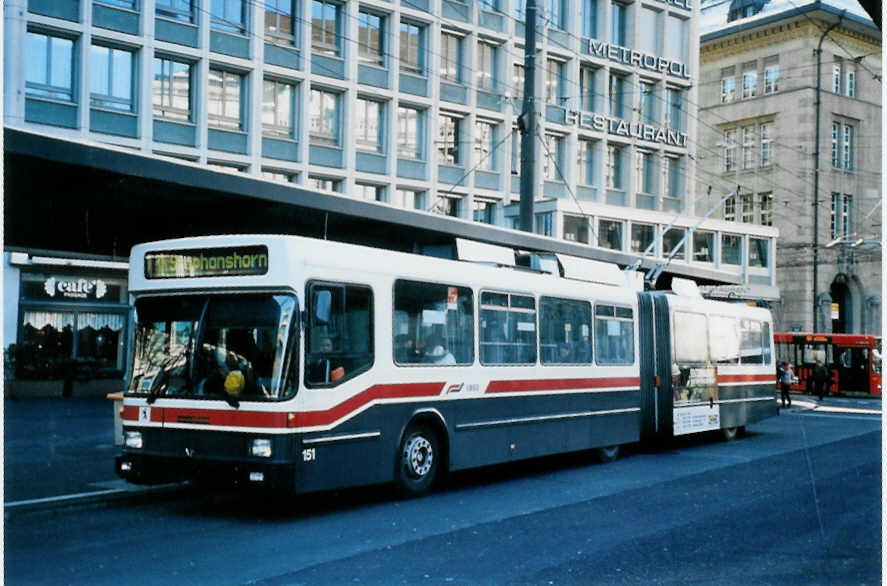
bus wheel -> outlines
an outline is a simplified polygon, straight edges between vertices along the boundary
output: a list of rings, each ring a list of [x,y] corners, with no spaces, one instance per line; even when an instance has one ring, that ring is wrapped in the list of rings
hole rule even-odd
[[[597,455],[600,462],[604,463],[608,463],[613,461],[618,458],[619,452],[619,445],[614,445],[612,446],[602,447],[597,449]]]
[[[402,492],[410,497],[428,492],[434,483],[438,468],[441,454],[436,433],[429,426],[420,425],[409,427],[406,432],[399,452],[398,475],[397,479]]]
[[[739,434],[739,427],[729,427],[727,428],[723,428],[721,431],[723,435],[723,439],[728,442],[735,440]]]

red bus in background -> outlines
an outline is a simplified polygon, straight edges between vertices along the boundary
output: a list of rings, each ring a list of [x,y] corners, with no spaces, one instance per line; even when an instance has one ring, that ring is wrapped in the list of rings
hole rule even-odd
[[[815,333],[792,333],[774,333],[778,365],[785,361],[791,364],[799,382],[792,384],[791,390],[812,394],[814,390],[812,375],[816,360],[822,360],[831,372],[831,383],[827,390],[827,394],[852,393],[862,393],[872,395],[881,395],[881,337],[872,335]]]

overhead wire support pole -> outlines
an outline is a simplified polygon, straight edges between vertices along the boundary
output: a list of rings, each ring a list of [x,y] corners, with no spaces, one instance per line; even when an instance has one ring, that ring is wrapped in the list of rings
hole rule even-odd
[[[812,302],[813,308],[812,323],[814,332],[818,331],[818,321],[819,273],[818,269],[819,259],[819,195],[820,141],[821,123],[820,118],[822,89],[821,84],[822,73],[821,66],[822,45],[829,32],[840,25],[847,10],[843,10],[839,16],[837,21],[828,26],[822,33],[816,50],[817,64],[817,70],[814,147],[814,191],[813,196],[814,220],[812,246],[813,252],[813,297]]]
[[[699,221],[688,231],[686,231],[682,239],[678,242],[664,261],[660,263],[650,271],[645,278],[645,283],[652,288],[659,276],[679,251],[683,248],[690,233],[694,231],[718,209],[728,198],[739,195],[740,187],[738,184],[735,191],[729,193],[722,197],[717,204],[711,207],[707,213],[699,219]]]
[[[535,188],[536,184],[535,172],[538,148],[536,140],[537,117],[536,82],[536,39],[537,5],[536,0],[527,0],[525,23],[525,44],[523,101],[522,112],[518,119],[518,127],[521,133],[520,199],[519,214],[519,227],[521,231],[533,232]]]

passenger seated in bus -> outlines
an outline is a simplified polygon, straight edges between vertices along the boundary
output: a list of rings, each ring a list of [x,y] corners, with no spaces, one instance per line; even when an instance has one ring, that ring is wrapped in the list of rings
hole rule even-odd
[[[438,335],[432,335],[427,341],[426,346],[427,350],[424,357],[426,363],[438,365],[456,365],[455,357],[446,348],[444,339]]]
[[[336,357],[332,355],[334,351],[334,347],[332,339],[328,337],[321,338],[319,349],[319,355],[314,359],[309,362],[307,377],[308,383],[322,384],[336,381],[345,376],[345,370]]]
[[[583,335],[581,341],[576,345],[575,354],[575,362],[585,364],[591,363],[591,346],[588,335]]]
[[[417,350],[414,345],[413,339],[407,334],[403,334],[396,336],[395,341],[396,354],[395,359],[397,363],[402,364],[415,363],[420,361],[420,357]]]
[[[566,343],[558,345],[558,354],[557,363],[570,363],[574,362],[572,355],[571,349]]]

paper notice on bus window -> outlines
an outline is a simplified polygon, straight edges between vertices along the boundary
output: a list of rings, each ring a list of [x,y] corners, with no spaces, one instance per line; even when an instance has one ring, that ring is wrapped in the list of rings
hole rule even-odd
[[[422,315],[423,325],[436,324],[446,324],[446,317],[445,312],[441,311],[433,310],[423,310]]]
[[[518,322],[517,327],[518,331],[535,331],[535,323],[531,322]]]
[[[447,310],[457,310],[458,292],[458,288],[450,285],[447,289]]]
[[[621,331],[620,322],[613,320],[607,320],[607,336],[615,336],[617,337],[621,335]]]
[[[590,327],[586,324],[582,324],[581,328],[582,336],[585,337],[589,337],[589,333]]]
[[[673,409],[674,435],[682,435],[697,432],[715,430],[720,429],[719,406],[700,405],[702,406],[684,407],[677,407]]]

